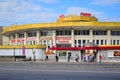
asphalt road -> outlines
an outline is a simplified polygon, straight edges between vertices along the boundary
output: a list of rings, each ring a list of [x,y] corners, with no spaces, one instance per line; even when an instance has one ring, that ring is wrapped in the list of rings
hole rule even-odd
[[[93,63],[0,63],[0,80],[120,80],[120,64],[113,64],[109,63],[105,64]]]

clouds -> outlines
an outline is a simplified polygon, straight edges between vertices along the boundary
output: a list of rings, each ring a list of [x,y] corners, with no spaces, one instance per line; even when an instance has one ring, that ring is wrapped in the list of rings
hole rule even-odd
[[[5,24],[9,24],[7,25],[12,24],[14,24],[14,22],[19,24],[23,23],[21,24],[28,23],[35,23],[44,22],[48,22],[52,19],[56,17],[56,15],[54,11],[54,10],[44,7],[43,7],[40,5],[39,5],[33,1],[31,0],[4,0],[0,2],[0,19],[0,25],[1,23]],[[3,22],[1,22],[1,21],[5,21]]]
[[[96,4],[105,5],[110,5],[120,3],[120,0],[93,0],[92,3],[92,4]]]
[[[80,15],[81,12],[90,13],[99,19],[103,19],[107,16],[108,18],[108,14],[111,18],[115,13],[115,17],[119,12],[119,5],[116,4],[118,3],[120,3],[120,0],[83,0],[85,1],[77,0],[70,0],[72,1],[64,0],[0,0],[0,25],[8,25],[16,23],[20,24],[33,23],[50,22],[55,22],[59,15],[61,14],[70,15],[68,14],[73,14]],[[115,4],[114,6],[117,6],[117,9],[110,6],[111,4]],[[109,8],[105,6],[100,6],[103,5],[109,5]],[[111,11],[115,11],[113,12],[111,14]],[[96,6],[97,3],[97,8]]]

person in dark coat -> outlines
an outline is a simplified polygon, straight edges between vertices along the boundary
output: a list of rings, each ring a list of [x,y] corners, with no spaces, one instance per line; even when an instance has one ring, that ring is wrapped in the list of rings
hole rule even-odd
[[[57,55],[55,56],[56,62],[58,62],[58,56]]]

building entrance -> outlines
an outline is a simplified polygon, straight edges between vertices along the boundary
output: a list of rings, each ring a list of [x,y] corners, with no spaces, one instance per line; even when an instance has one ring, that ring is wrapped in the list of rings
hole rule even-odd
[[[82,50],[81,53],[81,61],[84,62],[95,62],[97,59],[97,50]]]

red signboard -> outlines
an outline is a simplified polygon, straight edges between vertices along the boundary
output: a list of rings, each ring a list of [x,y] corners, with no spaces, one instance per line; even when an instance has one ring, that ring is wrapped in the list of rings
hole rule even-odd
[[[65,37],[61,36],[60,36],[56,37],[57,44],[58,43],[71,43],[71,37],[69,36],[63,36]]]
[[[24,42],[25,41],[24,38],[18,38],[17,42]]]
[[[16,42],[16,39],[13,39],[11,40],[13,44],[14,43]]]
[[[27,41],[33,41],[37,40],[37,37],[31,37],[27,38]]]
[[[11,41],[12,43],[19,42],[24,42],[25,41],[24,38],[19,38],[16,40],[17,39],[12,39]]]
[[[81,16],[89,16],[90,18],[91,14],[89,13],[85,13],[81,12]]]
[[[60,18],[64,18],[64,14],[62,14],[58,17]]]

